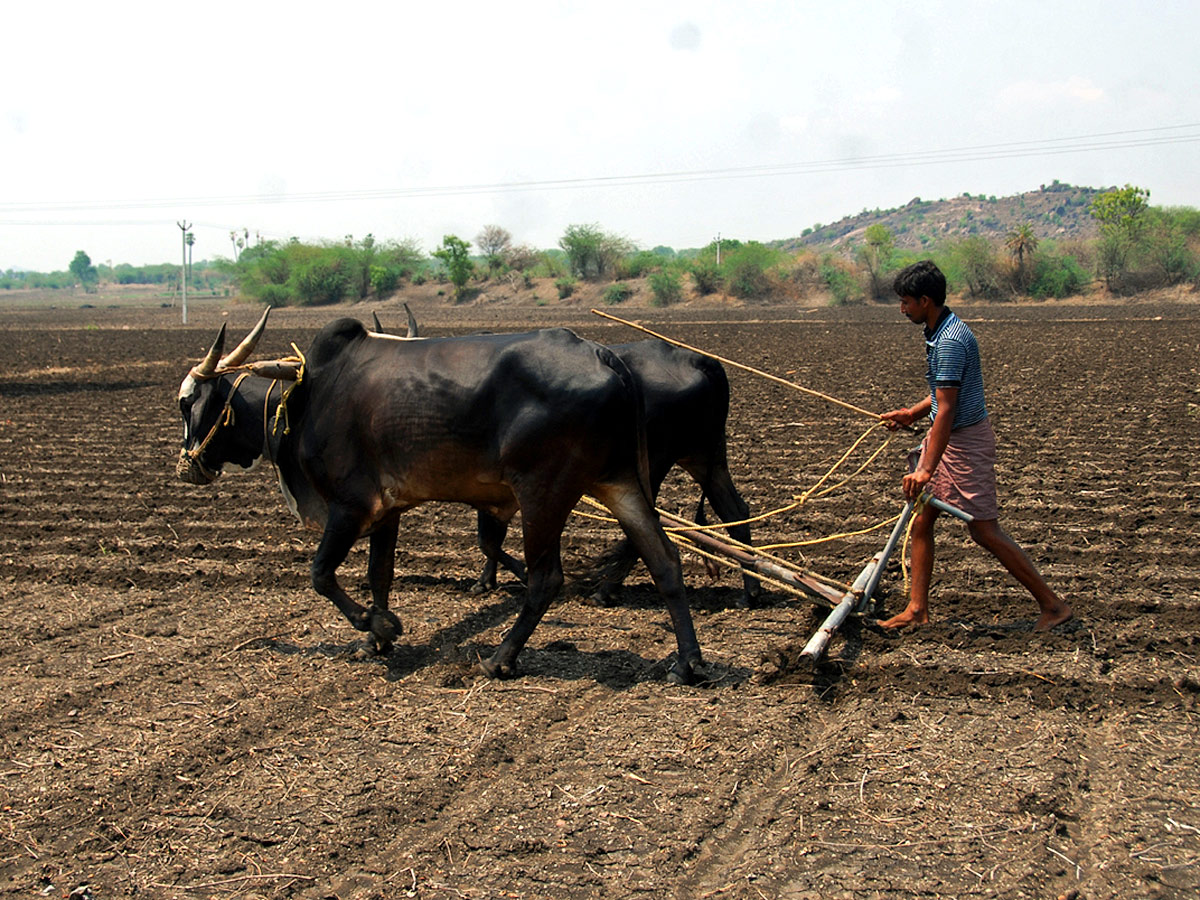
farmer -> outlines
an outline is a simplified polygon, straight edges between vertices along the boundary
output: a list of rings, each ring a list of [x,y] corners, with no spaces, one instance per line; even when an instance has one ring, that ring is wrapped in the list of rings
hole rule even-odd
[[[894,410],[880,415],[887,427],[894,430],[930,415],[933,423],[924,441],[916,468],[902,479],[905,498],[916,501],[927,489],[932,495],[974,516],[968,527],[972,539],[995,556],[1009,573],[1028,589],[1040,607],[1040,616],[1033,629],[1044,632],[1072,618],[1072,608],[1052,591],[1027,554],[1000,527],[994,472],[995,436],[987,413],[978,345],[969,327],[945,306],[946,282],[944,275],[930,259],[904,268],[894,280],[894,289],[901,299],[901,311],[911,322],[924,326],[930,394],[912,407]],[[904,611],[878,624],[890,630],[929,623],[928,594],[934,561],[934,525],[940,511],[923,503],[914,518],[911,535],[911,596]]]

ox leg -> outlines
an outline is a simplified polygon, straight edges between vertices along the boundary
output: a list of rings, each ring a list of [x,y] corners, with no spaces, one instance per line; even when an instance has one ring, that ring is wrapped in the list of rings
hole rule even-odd
[[[399,515],[394,515],[380,524],[371,535],[368,568],[368,578],[373,600],[369,613],[369,620],[375,653],[385,653],[390,649],[394,641],[403,631],[401,621],[388,609],[390,592],[393,582],[399,521]]]
[[[702,485],[709,501],[717,515],[723,522],[736,522],[749,518],[749,508],[734,485],[728,470],[724,465],[716,465],[704,472],[688,469],[689,473]],[[756,578],[743,574],[743,593],[737,605],[742,608],[750,608],[761,594],[761,584]],[[739,524],[726,529],[732,538],[747,545],[751,544],[751,532],[749,524]]]
[[[599,583],[595,591],[587,598],[587,602],[593,605],[603,607],[609,606],[638,561],[638,552],[630,539],[626,538],[619,541],[604,554],[599,565]],[[652,461],[650,474],[652,497],[656,499],[666,476],[673,464],[663,465],[663,461]]]
[[[628,539],[622,539],[605,552],[599,564],[599,584],[586,601],[592,605],[604,607],[611,604],[615,595],[634,567],[638,558],[636,549]]]
[[[570,510],[578,499],[576,495],[563,510],[541,510],[541,514],[527,515],[528,510],[536,507],[532,503],[523,505],[523,530],[525,557],[528,570],[528,587],[524,603],[515,623],[491,657],[481,662],[481,668],[490,678],[511,677],[517,673],[516,659],[552,602],[561,590],[564,580],[561,561],[561,534]]]
[[[345,559],[360,533],[360,520],[347,510],[333,507],[330,511],[318,549],[311,566],[312,585],[315,591],[332,602],[356,630],[369,632],[372,627],[372,613],[352,599],[341,587],[336,576],[336,571]]]
[[[677,641],[677,658],[668,675],[668,681],[679,684],[693,683],[695,677],[695,668],[703,662],[684,588],[679,555],[663,530],[650,504],[637,485],[614,487],[597,493],[597,497],[610,509],[646,564],[657,587],[665,602]]]
[[[525,583],[527,577],[525,565],[503,550],[503,542],[507,534],[508,522],[481,510],[477,515],[478,524],[477,529],[479,546],[485,557],[485,563],[477,582],[470,589],[471,593],[480,594],[495,589],[498,565],[502,564],[520,580]]]

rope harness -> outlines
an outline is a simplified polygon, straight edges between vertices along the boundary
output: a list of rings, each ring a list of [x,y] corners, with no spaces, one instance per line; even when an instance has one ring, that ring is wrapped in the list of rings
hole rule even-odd
[[[203,464],[199,458],[221,428],[235,423],[235,415],[232,404],[243,381],[252,375],[270,376],[261,374],[266,371],[278,371],[281,366],[294,368],[295,376],[287,388],[282,390],[275,414],[275,423],[270,429],[271,437],[277,432],[280,421],[284,422],[283,434],[290,434],[290,422],[287,415],[287,402],[291,394],[304,378],[306,360],[302,352],[292,343],[296,355],[269,363],[254,363],[226,369],[209,376],[200,375],[193,369],[193,376],[207,380],[235,372],[239,373],[233,383],[221,412],[203,440],[194,450],[185,447],[180,454],[184,461],[199,468],[206,476],[215,477],[216,473]],[[268,457],[274,466],[275,460],[270,450],[270,442],[265,440],[268,432],[270,397],[276,385],[285,379],[277,376],[272,379],[265,396],[263,415],[264,437]]]
[[[206,476],[215,477],[216,473],[203,464],[199,457],[213,439],[222,426],[232,424],[235,419],[232,403],[241,384],[250,375],[250,371],[243,371],[235,380],[225,402],[223,409],[203,440],[193,451],[185,447],[180,455],[190,465],[198,467]]]

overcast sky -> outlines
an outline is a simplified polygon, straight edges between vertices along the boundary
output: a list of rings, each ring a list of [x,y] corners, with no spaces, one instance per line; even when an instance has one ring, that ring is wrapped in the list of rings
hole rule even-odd
[[[626,2],[268,3],[58,2],[43,0],[6,7],[0,74],[0,268],[65,269],[78,248],[97,262],[160,263],[180,258],[180,220],[193,224],[196,260],[232,255],[231,228],[274,239],[412,238],[431,251],[448,232],[470,240],[488,223],[506,227],[517,242],[552,248],[570,224],[594,223],[644,246],[699,247],[721,236],[770,241],[862,210],[971,193],[1005,195],[1060,181],[1099,187],[1131,183],[1150,189],[1152,204],[1200,206],[1200,2],[1056,2]]]

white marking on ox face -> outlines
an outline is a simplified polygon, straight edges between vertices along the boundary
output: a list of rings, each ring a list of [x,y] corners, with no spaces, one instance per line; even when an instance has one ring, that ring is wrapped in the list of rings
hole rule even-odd
[[[178,397],[178,401],[181,405],[185,402],[192,402],[198,389],[198,382],[190,372],[182,382]],[[190,423],[185,416],[183,424],[183,442],[186,447],[190,439]]]
[[[190,372],[182,382],[178,398],[180,402],[193,399],[200,383]]]

